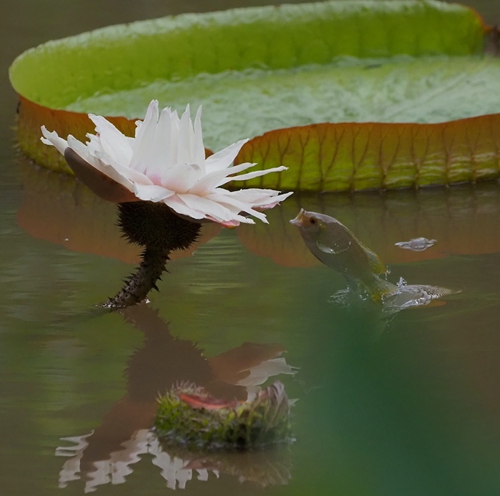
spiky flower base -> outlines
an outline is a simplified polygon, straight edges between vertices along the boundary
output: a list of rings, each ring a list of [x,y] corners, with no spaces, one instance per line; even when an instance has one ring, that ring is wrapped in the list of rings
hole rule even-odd
[[[190,384],[183,384],[169,391],[159,399],[159,406],[155,422],[157,436],[167,444],[179,445],[191,449],[224,450],[245,450],[259,448],[273,444],[291,442],[290,402],[281,383],[277,381],[266,389],[260,391],[253,400],[244,402],[234,401],[222,401],[211,397],[203,388]]]
[[[137,271],[125,280],[125,286],[112,298],[102,305],[105,308],[113,309],[124,308],[138,303],[144,300],[151,289],[158,289],[156,283],[160,279],[171,251],[178,249],[185,249],[195,242],[199,234],[201,224],[178,216],[165,204],[148,202],[119,203],[119,225],[128,240],[145,248],[142,254],[142,261]]]

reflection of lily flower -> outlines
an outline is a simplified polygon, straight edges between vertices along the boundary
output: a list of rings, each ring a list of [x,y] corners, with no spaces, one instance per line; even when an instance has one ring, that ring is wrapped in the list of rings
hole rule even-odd
[[[94,492],[98,486],[110,483],[114,485],[124,483],[133,470],[130,466],[141,460],[141,455],[148,454],[153,456],[152,463],[161,469],[161,473],[170,489],[185,489],[187,481],[193,479],[193,472],[190,461],[173,456],[162,450],[154,434],[149,429],[140,429],[127,442],[123,443],[123,449],[110,454],[110,459],[94,462],[94,470],[88,473],[85,485],[85,493]],[[72,456],[69,460],[65,462],[60,473],[59,488],[67,487],[68,482],[80,479],[80,461],[88,444],[86,439],[88,435],[74,438],[65,438],[66,441],[76,442],[76,446],[60,447],[56,450],[56,456]],[[218,479],[219,475],[218,469],[196,468],[198,481],[208,481],[209,469]]]
[[[278,451],[271,452],[225,453],[198,453],[180,449],[169,452],[164,450],[154,433],[147,429],[140,429],[124,444],[122,450],[111,453],[108,460],[94,462],[92,471],[87,473],[84,492],[88,493],[96,491],[98,486],[110,483],[113,485],[125,483],[126,477],[133,472],[132,465],[140,461],[144,455],[152,455],[152,463],[161,469],[161,474],[169,489],[185,489],[188,482],[195,478],[199,481],[206,481],[219,478],[221,473],[237,477],[238,482],[252,482],[262,487],[287,484],[291,476],[289,460],[285,453]],[[56,455],[71,457],[63,465],[59,478],[59,488],[66,488],[69,482],[80,479],[80,463],[85,449],[88,445],[87,436],[67,438],[63,440],[75,443],[74,446],[61,447],[56,450]]]
[[[242,223],[255,223],[252,219],[239,214],[243,212],[266,222],[266,216],[257,210],[273,207],[291,194],[267,189],[248,189],[236,191],[229,191],[220,187],[233,180],[248,180],[268,173],[286,170],[283,166],[232,176],[251,167],[256,164],[244,163],[230,167],[242,146],[248,140],[242,140],[206,158],[201,129],[201,106],[193,123],[190,117],[189,105],[181,117],[167,107],[159,113],[157,101],[151,101],[144,121],[138,121],[134,138],[126,137],[112,124],[103,117],[89,114],[96,127],[96,135],[88,134],[89,142],[85,145],[71,135],[66,140],[42,126],[43,142],[54,146],[62,153],[77,176],[96,193],[105,199],[120,203],[140,200],[164,203],[178,214],[197,220],[207,219],[229,226],[236,226]]]
[[[277,374],[294,374],[296,369],[288,365],[280,355],[286,350],[280,345],[247,343],[208,359],[193,343],[172,337],[166,323],[147,305],[139,305],[123,311],[124,318],[143,332],[145,337],[144,346],[130,357],[127,366],[127,393],[113,406],[93,432],[82,436],[61,438],[67,445],[56,448],[56,455],[68,457],[59,473],[59,486],[64,487],[76,480],[84,481],[86,492],[95,491],[99,485],[125,483],[135,464],[144,458],[160,468],[169,488],[184,488],[188,480],[212,481],[222,473],[236,477],[238,482],[251,481],[260,485],[286,484],[290,477],[290,463],[287,450],[280,449],[241,453],[209,453],[191,452],[182,447],[162,447],[151,429],[158,409],[158,393],[167,390],[182,382],[190,382],[206,389],[212,397],[241,403],[249,399],[251,390]],[[242,379],[246,384],[237,385]]]

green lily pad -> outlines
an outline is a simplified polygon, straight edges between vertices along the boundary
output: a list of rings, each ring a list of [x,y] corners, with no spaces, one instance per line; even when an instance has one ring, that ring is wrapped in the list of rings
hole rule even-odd
[[[38,141],[41,123],[65,136],[70,133],[81,139],[93,128],[85,113],[125,117],[130,120],[141,118],[150,99],[157,98],[162,105],[183,109],[187,103],[196,106],[203,103],[205,144],[215,150],[243,138],[253,138],[270,131],[325,122],[437,123],[500,112],[500,61],[483,55],[485,27],[480,17],[468,7],[434,1],[398,0],[364,1],[355,0],[241,9],[205,14],[190,14],[111,27],[45,44],[22,54],[11,66],[11,82],[21,98],[19,137],[22,149],[41,164],[58,169],[63,168],[62,159]],[[391,158],[389,179],[386,164],[370,158],[370,164],[358,163],[350,156],[334,174],[315,177],[319,166],[309,165],[315,152],[326,155],[339,144],[334,132],[327,148],[316,148],[306,162],[302,152],[287,154],[278,149],[268,155],[269,138],[253,140],[244,147],[238,161],[249,158],[265,169],[277,160],[294,169],[288,180],[271,185],[274,179],[268,176],[258,184],[286,189],[338,190],[434,184],[491,177],[493,157],[488,159],[487,172],[455,172],[443,179],[442,163],[447,163],[445,155],[431,174],[421,174],[418,163],[410,169],[419,171],[410,176]],[[297,145],[303,140],[304,132],[286,132],[286,139]],[[113,121],[127,134],[134,129],[126,119]],[[359,178],[355,175],[366,166],[370,170]],[[468,157],[476,157],[468,140]],[[489,156],[497,152],[495,141],[490,147]],[[390,133],[402,133],[396,126]],[[381,151],[373,148],[371,156]]]
[[[313,63],[327,63],[338,56],[369,58],[402,55],[420,56],[440,54],[453,55],[468,55],[482,51],[483,27],[480,18],[469,8],[432,1],[349,1],[241,9],[199,15],[191,14],[110,27],[42,45],[21,55],[11,67],[11,81],[17,91],[34,102],[55,108],[63,108],[82,98],[129,89],[161,79],[182,79],[202,73],[219,73],[228,70],[240,71],[251,68],[281,69]]]
[[[500,112],[500,59],[476,56],[472,57],[397,57],[390,59],[343,59],[331,64],[303,66],[299,69],[228,71],[215,75],[204,74],[179,81],[159,81],[134,89],[82,99],[68,106],[68,110],[85,113],[98,111],[102,115],[124,115],[131,118],[142,114],[153,96],[160,100],[161,104],[183,110],[188,103],[194,106],[203,105],[205,144],[215,151],[244,137],[252,138],[265,132],[288,127],[326,122],[394,122],[435,123]]]

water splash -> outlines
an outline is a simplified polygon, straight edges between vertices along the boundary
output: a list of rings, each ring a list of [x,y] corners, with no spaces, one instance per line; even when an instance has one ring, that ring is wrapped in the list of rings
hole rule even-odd
[[[408,241],[396,242],[395,245],[401,248],[417,252],[424,251],[432,246],[438,241],[434,239],[429,239],[422,237],[417,237],[419,238],[412,239]]]
[[[405,309],[417,307],[426,306],[445,296],[458,293],[459,291],[428,285],[408,284],[401,276],[399,281],[395,287],[395,291],[384,296],[382,300],[383,312],[390,313],[398,312]]]

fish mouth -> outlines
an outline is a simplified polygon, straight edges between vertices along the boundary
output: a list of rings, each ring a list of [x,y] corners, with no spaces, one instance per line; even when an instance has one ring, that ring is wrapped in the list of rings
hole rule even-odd
[[[296,226],[299,227],[303,226],[303,220],[305,212],[305,211],[302,207],[301,209],[297,216],[293,219],[289,221],[291,224]]]

